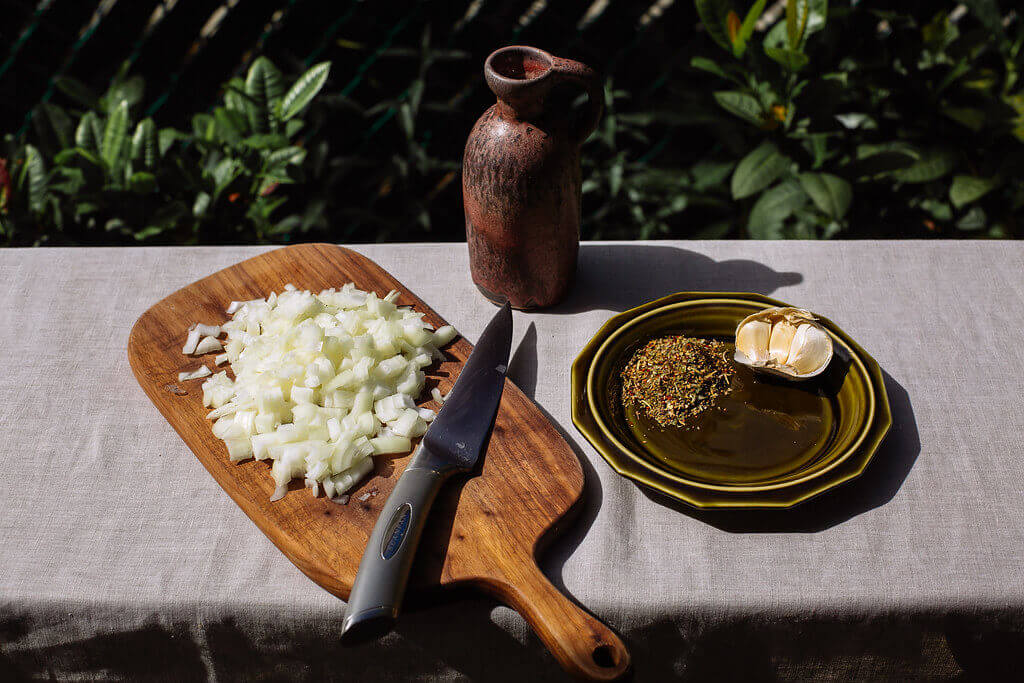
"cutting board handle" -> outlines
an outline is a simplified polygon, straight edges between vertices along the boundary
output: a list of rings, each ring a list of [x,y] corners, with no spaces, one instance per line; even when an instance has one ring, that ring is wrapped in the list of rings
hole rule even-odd
[[[504,584],[495,587],[500,597],[524,617],[568,674],[579,679],[593,681],[612,681],[622,676],[630,667],[630,654],[621,640],[613,631],[570,599],[549,581],[531,557],[507,566]]]

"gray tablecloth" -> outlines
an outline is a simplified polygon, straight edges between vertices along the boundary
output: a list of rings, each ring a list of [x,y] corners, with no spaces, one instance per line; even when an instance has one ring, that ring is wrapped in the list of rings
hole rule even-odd
[[[1019,652],[1024,615],[1024,457],[1021,391],[1024,362],[1024,244],[1001,242],[680,243],[584,244],[578,282],[571,300],[553,311],[517,315],[511,375],[557,422],[580,454],[587,476],[587,505],[580,521],[544,558],[546,572],[572,596],[619,631],[633,652],[637,680],[744,676],[782,679],[949,678],[1007,663]],[[261,248],[9,249],[0,256],[0,678],[138,679],[559,680],[558,667],[514,611],[473,597],[405,615],[396,632],[381,644],[346,651],[335,642],[344,606],[294,568],[223,493],[142,393],[130,371],[124,351],[130,326],[147,307],[184,284],[263,250]],[[701,514],[654,496],[615,474],[570,424],[569,367],[577,351],[612,313],[679,290],[751,291],[769,294],[831,317],[873,354],[885,372],[896,425],[864,477],[790,512]],[[465,245],[360,246],[473,341],[493,310],[469,281]]]

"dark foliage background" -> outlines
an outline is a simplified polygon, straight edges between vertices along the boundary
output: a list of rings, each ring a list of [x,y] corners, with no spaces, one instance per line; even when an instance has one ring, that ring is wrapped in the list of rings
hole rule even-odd
[[[479,0],[400,2],[389,0],[6,0],[0,38],[0,129],[7,133],[0,171],[0,240],[11,245],[62,244],[420,241],[463,239],[459,161],[466,135],[476,119],[493,101],[480,73],[484,57],[498,46],[521,42],[585,62],[607,75],[606,118],[584,149],[584,238],[719,237],[1016,237],[1024,193],[1024,117],[1022,27],[1012,2],[761,0]],[[281,89],[315,65],[330,62],[330,75],[316,99],[287,128],[269,112],[272,137],[260,138],[243,100],[259,56],[270,60],[255,80],[273,90],[271,61],[281,70]],[[96,117],[94,161],[76,135],[89,111]],[[240,114],[236,130],[217,119],[218,108]],[[149,130],[160,138],[159,152],[146,157]]]

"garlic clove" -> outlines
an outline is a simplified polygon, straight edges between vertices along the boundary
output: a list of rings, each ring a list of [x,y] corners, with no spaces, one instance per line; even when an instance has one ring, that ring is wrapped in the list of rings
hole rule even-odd
[[[747,356],[752,362],[763,362],[767,360],[770,334],[772,325],[764,321],[753,320],[740,327],[736,335],[736,349]]]
[[[785,320],[776,323],[772,326],[770,340],[768,348],[768,355],[770,360],[779,365],[783,365],[787,364],[794,338],[797,332],[798,327]]]
[[[831,359],[832,351],[832,344],[828,334],[822,329],[816,325],[808,324],[802,324],[798,327],[792,342],[787,363],[798,375],[806,375],[818,370]]]

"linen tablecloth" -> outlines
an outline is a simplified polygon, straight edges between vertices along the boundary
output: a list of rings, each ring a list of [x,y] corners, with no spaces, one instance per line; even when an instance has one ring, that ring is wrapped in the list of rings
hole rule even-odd
[[[577,283],[569,301],[550,311],[517,315],[510,376],[551,415],[581,456],[587,480],[586,507],[579,520],[542,560],[556,584],[618,631],[632,651],[637,681],[695,678],[945,679],[1011,665],[1024,639],[1024,515],[1021,387],[1024,364],[1024,244],[1002,242],[652,242],[582,245]],[[517,614],[484,598],[470,598],[408,613],[385,641],[353,650],[336,643],[344,605],[301,574],[227,497],[150,403],[131,375],[124,347],[135,318],[160,298],[206,274],[259,253],[264,247],[9,249],[0,256],[0,679],[246,680],[250,679],[431,680],[560,680],[563,674]],[[665,500],[616,475],[571,425],[568,372],[574,355],[612,313],[681,290],[751,291],[768,294],[828,316],[861,343],[884,369],[895,427],[864,477],[789,512],[700,513]],[[465,244],[356,246],[392,273],[473,341],[494,310],[470,284]]]

